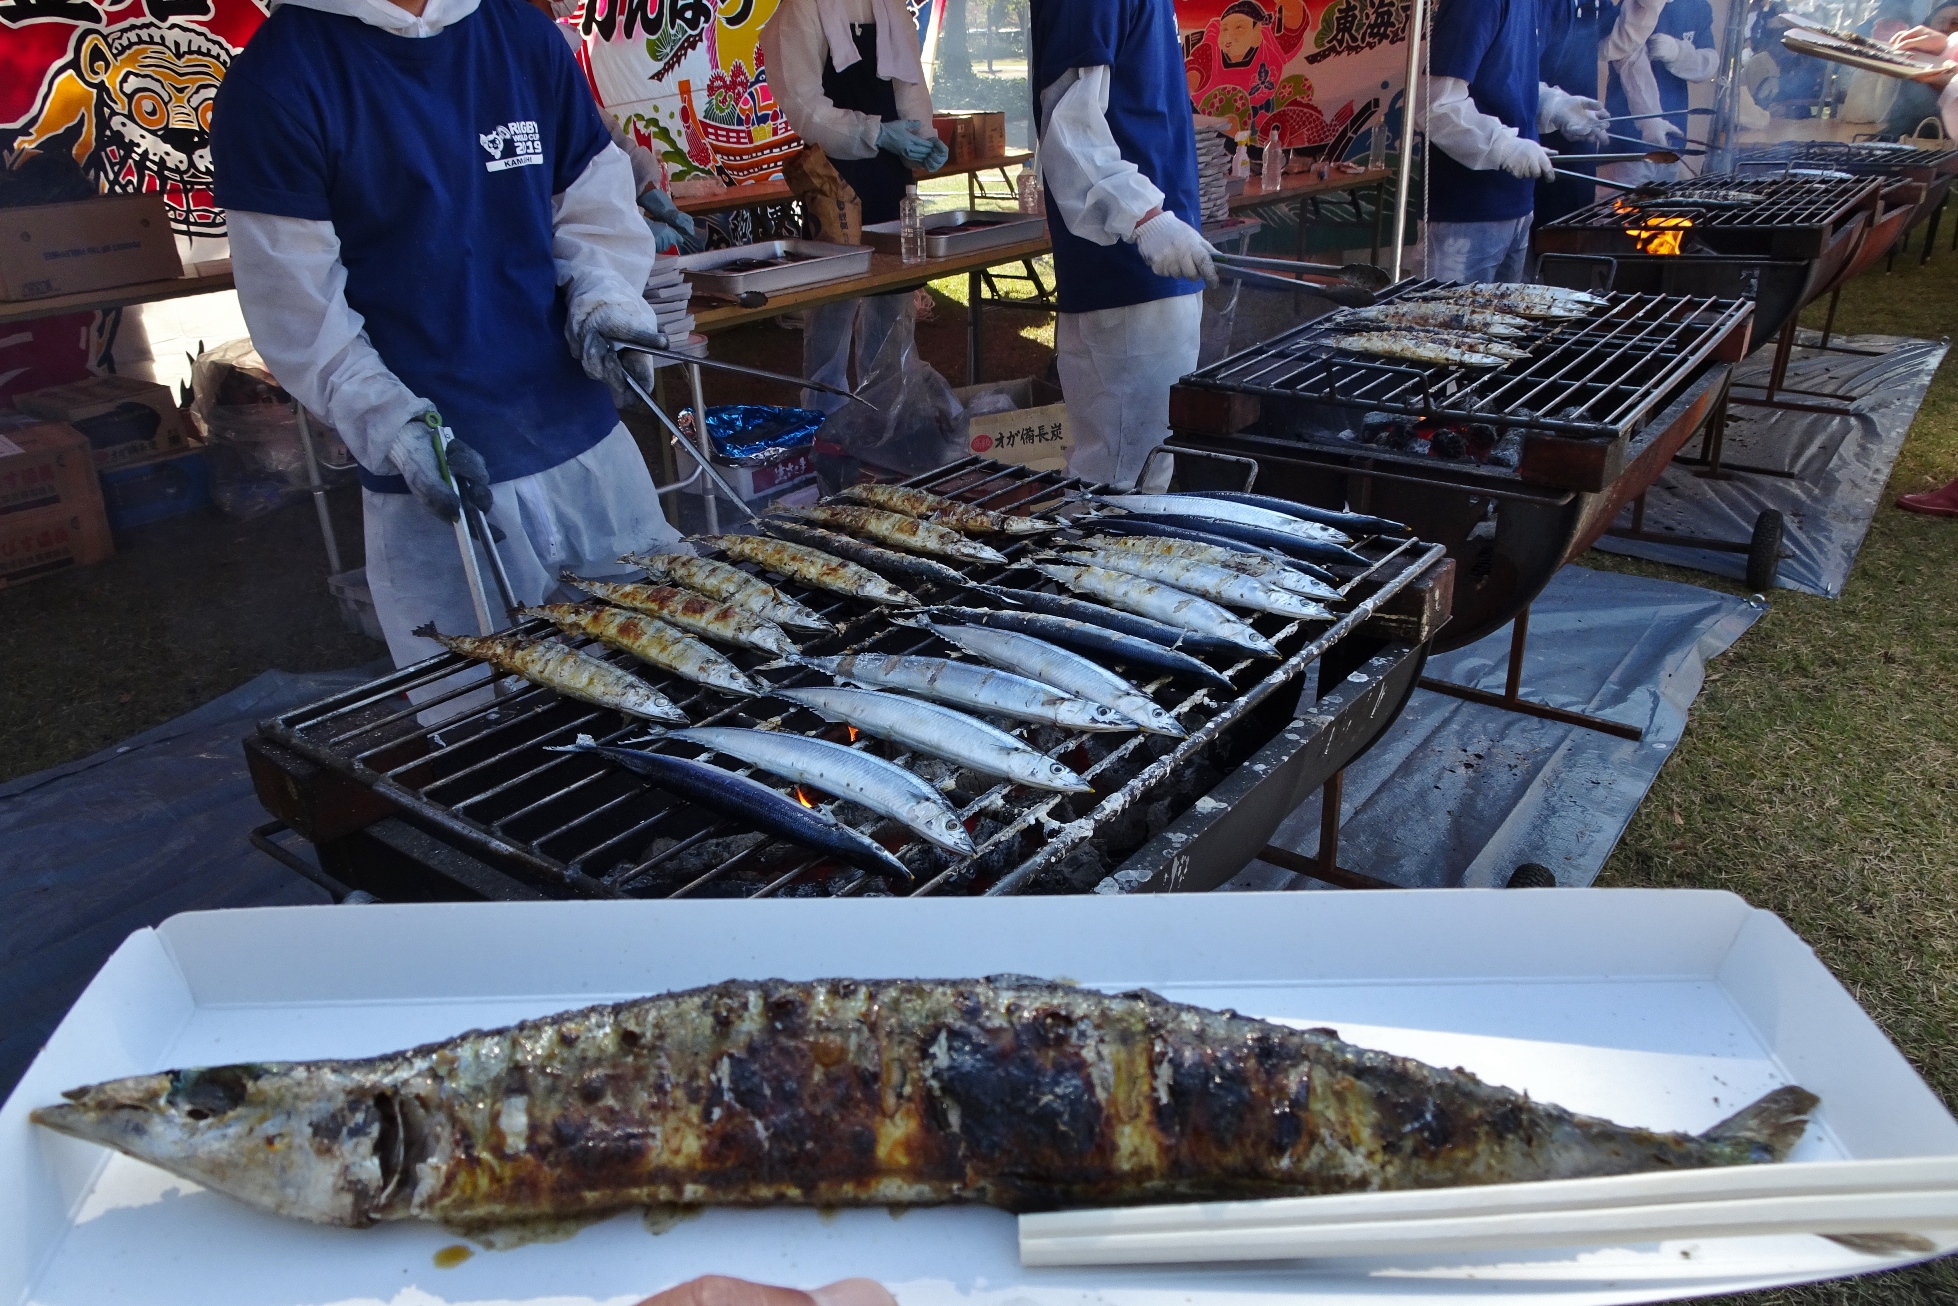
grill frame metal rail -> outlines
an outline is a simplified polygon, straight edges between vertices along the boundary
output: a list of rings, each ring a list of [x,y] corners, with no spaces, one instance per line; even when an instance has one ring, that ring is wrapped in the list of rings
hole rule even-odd
[[[1664,184],[1662,198],[1632,202],[1621,197],[1603,200],[1547,222],[1532,237],[1539,251],[1623,255],[1641,253],[1631,233],[1643,217],[1678,214],[1691,216],[1690,232],[1708,246],[1706,253],[1778,258],[1819,256],[1840,233],[1876,209],[1883,186],[1881,178],[1815,179],[1789,177],[1745,177],[1717,174]],[[1695,206],[1694,198],[1724,191],[1742,191],[1763,196],[1760,202],[1733,206]]]
[[[589,756],[541,751],[585,732],[614,741],[645,733],[639,726],[520,681],[455,721],[424,727],[414,718],[438,701],[403,706],[403,691],[436,687],[467,663],[446,654],[263,723],[247,747],[262,802],[318,846],[324,864],[333,849],[415,862],[400,879],[425,896],[431,883],[460,884],[459,896],[501,897],[499,882],[551,897],[609,898],[724,893],[761,863],[781,872],[741,896],[808,891],[820,879],[828,892],[879,891],[874,878],[855,871],[823,874],[824,859],[770,839],[736,852],[680,884],[661,883],[659,867],[714,839],[745,832],[723,820],[687,831],[684,804],[652,802],[653,787]],[[1447,569],[1440,548],[1399,541],[1371,544],[1369,567],[1344,578],[1351,608],[1324,632],[1274,618],[1259,620],[1290,655],[1264,672],[1248,657],[1227,672],[1244,687],[1229,701],[1208,702],[1213,691],[1177,692],[1191,736],[1164,750],[1141,734],[1117,734],[1083,774],[1121,779],[1096,792],[1093,811],[1065,822],[1050,817],[1063,798],[995,785],[966,806],[967,817],[1007,804],[983,851],[1006,847],[1016,854],[1008,864],[979,877],[947,855],[921,856],[913,839],[902,850],[921,864],[920,883],[886,882],[892,892],[1021,891],[1179,772],[1199,765],[1256,714],[1288,716],[1307,667],[1342,644],[1373,634],[1419,582]],[[996,508],[1079,496],[1089,488],[1055,473],[1035,473],[974,457],[914,479],[914,483]],[[876,652],[953,652],[867,606],[794,588],[790,591],[839,622],[841,632],[806,645],[815,654],[874,644]],[[780,700],[738,700],[677,681],[616,652],[591,648],[661,687],[699,725],[801,720],[803,713]],[[433,840],[474,867],[445,874],[440,853],[402,852],[414,839]],[[329,874],[353,887],[393,897],[340,857]],[[681,836],[676,843],[614,862],[619,849],[651,849],[663,822]],[[766,677],[780,683],[825,683],[807,671],[775,665]],[[1073,761],[1092,741],[1076,736],[1046,750]],[[595,823],[577,856],[560,855],[573,830]],[[889,834],[889,824],[860,812],[852,825]],[[958,600],[905,582],[927,600]],[[831,737],[833,727],[798,729]],[[455,692],[481,695],[480,683]],[[965,569],[988,577],[997,567]]]

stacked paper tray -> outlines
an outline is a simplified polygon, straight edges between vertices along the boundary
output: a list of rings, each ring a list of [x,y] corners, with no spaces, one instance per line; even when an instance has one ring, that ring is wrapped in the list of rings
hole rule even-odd
[[[1281,1296],[1331,1302],[1603,1304],[1702,1296],[1885,1268],[1922,1255],[1866,1255],[1818,1237],[1676,1238],[1645,1244],[1259,1263],[1027,1269],[1017,1261],[1015,1218],[989,1209],[708,1211],[657,1236],[628,1213],[561,1240],[478,1254],[453,1269],[436,1268],[435,1254],[459,1238],[433,1225],[321,1228],[261,1214],[141,1164],[30,1126],[26,1111],[83,1082],[183,1065],[373,1054],[576,1006],[741,977],[1043,975],[1119,991],[1145,985],[1168,997],[1304,1025],[1330,1025],[1352,1041],[1467,1070],[1573,1109],[1663,1129],[1703,1129],[1777,1083],[1800,1082],[1823,1101],[1796,1160],[1958,1153],[1958,1124],[1805,945],[1773,917],[1723,893],[1569,890],[965,900],[635,902],[291,908],[188,914],[132,936],[91,983],[0,1113],[0,1300],[45,1303],[553,1302],[622,1303],[709,1271],[804,1286],[862,1274],[888,1283],[903,1306],[1259,1306]]]

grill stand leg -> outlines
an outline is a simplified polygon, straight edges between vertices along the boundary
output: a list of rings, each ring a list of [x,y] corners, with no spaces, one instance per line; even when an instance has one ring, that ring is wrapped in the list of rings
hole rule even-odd
[[[1475,703],[1537,718],[1590,729],[1635,742],[1642,740],[1643,729],[1591,714],[1551,707],[1521,697],[1521,681],[1528,636],[1529,609],[1526,605],[1515,617],[1505,690],[1500,695],[1457,683],[1424,676],[1418,682],[1420,687]]]
[[[1934,207],[1927,221],[1925,233],[1919,259],[1920,265],[1927,263],[1934,248],[1948,199],[1948,195]]]
[[[1318,853],[1319,879],[1328,882],[1334,882],[1328,874],[1338,871],[1337,861],[1343,788],[1343,768],[1332,773],[1322,788],[1322,810]]]
[[[1827,349],[1833,332],[1833,322],[1838,306],[1842,288],[1839,284],[1836,289],[1831,292],[1820,343],[1821,348]]]
[[[981,382],[981,305],[983,289],[982,276],[977,270],[968,274],[968,311],[966,365],[966,385],[975,385]]]

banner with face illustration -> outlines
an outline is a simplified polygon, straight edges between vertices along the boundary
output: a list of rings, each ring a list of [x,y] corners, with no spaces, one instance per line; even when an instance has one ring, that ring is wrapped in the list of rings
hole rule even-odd
[[[712,176],[731,184],[771,176],[800,143],[771,95],[756,42],[779,0],[587,0],[576,21],[585,38],[587,67],[598,97],[628,132],[662,158],[672,182]],[[1195,112],[1228,120],[1259,142],[1276,129],[1284,146],[1348,158],[1367,151],[1370,129],[1399,107],[1410,0],[1178,0],[1176,9]],[[939,6],[926,5],[923,19],[929,25]]]
[[[187,263],[221,255],[225,216],[213,201],[208,127],[217,89],[231,60],[265,16],[253,0],[130,0],[121,4],[91,0],[0,0],[0,151],[68,152],[102,192],[162,194]]]

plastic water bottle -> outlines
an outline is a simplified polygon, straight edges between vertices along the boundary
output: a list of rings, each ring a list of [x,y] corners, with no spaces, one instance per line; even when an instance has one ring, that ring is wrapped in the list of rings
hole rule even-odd
[[[1261,167],[1262,190],[1268,193],[1278,191],[1283,186],[1284,150],[1281,144],[1278,131],[1274,128],[1267,136],[1264,146]]]
[[[1370,142],[1367,169],[1375,172],[1384,170],[1388,143],[1386,127],[1384,121],[1377,121],[1370,132]]]
[[[1038,172],[1033,162],[1023,166],[1017,178],[1018,209],[1021,214],[1038,216],[1044,213],[1044,196]]]
[[[909,185],[900,201],[901,255],[902,261],[907,264],[920,263],[927,258],[919,195],[915,185]]]

